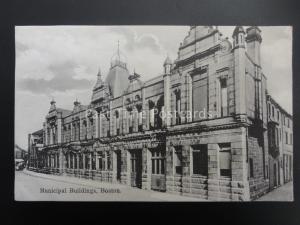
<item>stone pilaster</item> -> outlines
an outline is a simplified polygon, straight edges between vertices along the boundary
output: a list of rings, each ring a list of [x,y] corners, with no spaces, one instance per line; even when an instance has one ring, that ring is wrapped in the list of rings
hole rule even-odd
[[[131,160],[131,155],[129,151],[127,150],[126,158],[127,164],[126,162],[127,166],[127,169],[126,167],[127,171],[126,171],[127,173],[127,185],[131,186],[131,162],[130,158]]]
[[[170,76],[169,74],[165,74],[164,77],[164,109],[165,113],[167,116],[165,118],[165,122],[164,122],[167,127],[169,127],[171,124],[171,117],[168,116],[171,110],[171,103],[170,90],[171,92],[170,85]]]
[[[57,121],[57,142],[59,145],[62,141],[62,123],[61,118],[58,118]]]
[[[143,166],[142,171],[142,188],[148,190],[152,189],[151,188],[151,155],[151,151],[149,149],[145,148],[143,148],[142,151]]]
[[[97,111],[95,111],[94,120],[95,120],[94,125],[95,123],[95,138],[99,138],[99,126],[98,122],[99,124],[98,119],[98,115]]]
[[[208,199],[211,200],[218,200],[220,191],[219,182],[219,163],[218,144],[208,144]]]
[[[85,153],[82,153],[83,169],[85,170],[86,168],[85,163],[86,165],[85,160],[86,160]]]
[[[112,162],[113,161],[112,165],[113,163],[112,168],[113,168],[112,173],[112,181],[115,182],[117,181],[117,155],[116,151],[112,151],[112,160],[113,158]]]
[[[236,114],[246,114],[246,96],[245,89],[246,91],[245,76],[245,48],[241,47],[239,47],[234,49],[234,72],[235,92],[235,98]]]
[[[92,153],[89,153],[89,170],[92,170]]]

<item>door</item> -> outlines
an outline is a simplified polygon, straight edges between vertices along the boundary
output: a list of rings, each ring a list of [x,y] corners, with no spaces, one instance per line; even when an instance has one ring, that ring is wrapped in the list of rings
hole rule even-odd
[[[131,152],[131,186],[141,188],[142,186],[142,151],[140,150],[134,150],[132,151]]]
[[[117,181],[120,182],[121,180],[121,162],[122,164],[121,159],[121,151],[117,151],[116,153],[117,159]]]
[[[161,191],[166,191],[166,185],[165,166],[165,152],[164,150],[156,149],[151,152],[151,189]]]

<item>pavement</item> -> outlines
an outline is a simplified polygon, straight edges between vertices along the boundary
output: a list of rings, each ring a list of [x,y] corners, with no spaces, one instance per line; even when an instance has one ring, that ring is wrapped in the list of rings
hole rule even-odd
[[[18,201],[151,201],[155,202],[158,201],[182,201],[186,202],[195,201],[199,202],[204,201],[208,201],[203,199],[149,190],[143,190],[125,185],[108,183],[87,179],[82,179],[74,177],[59,176],[55,175],[32,172],[33,171],[24,170],[15,172],[15,200]],[[277,188],[256,200],[257,201],[293,201],[293,181]]]
[[[148,190],[144,190],[127,186],[128,185],[106,183],[93,180],[62,176],[53,175],[38,173],[26,170],[15,172],[15,200],[18,201],[154,201],[182,201],[186,202],[193,201],[206,201],[199,198],[195,198]]]
[[[263,196],[256,200],[259,201],[292,201],[294,200],[293,195],[293,182],[289,182],[275,189]]]

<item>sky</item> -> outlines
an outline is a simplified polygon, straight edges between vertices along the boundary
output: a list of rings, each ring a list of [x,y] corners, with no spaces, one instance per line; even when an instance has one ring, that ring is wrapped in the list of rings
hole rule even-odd
[[[120,50],[126,59],[130,74],[134,71],[142,75],[141,80],[147,80],[161,74],[163,70],[163,62],[168,54],[172,60],[176,59],[179,45],[188,33],[190,26],[17,26],[15,30],[16,61],[15,84],[15,143],[27,150],[28,134],[40,130],[50,107],[50,102],[54,97],[57,107],[73,109],[73,102],[77,99],[84,105],[90,104],[92,89],[96,81],[99,68],[104,79],[109,70],[111,57],[116,53],[119,40]],[[274,26],[272,27],[261,27],[263,40],[261,46],[262,69],[267,78],[268,91],[288,112],[292,113],[292,27],[284,27]],[[224,36],[232,40],[233,26],[219,26],[218,28]]]

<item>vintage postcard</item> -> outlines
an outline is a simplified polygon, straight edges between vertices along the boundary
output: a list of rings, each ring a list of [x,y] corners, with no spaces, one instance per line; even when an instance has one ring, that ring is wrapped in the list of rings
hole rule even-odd
[[[15,84],[15,201],[23,201],[293,201],[293,127],[292,104],[292,27],[286,26],[15,26],[16,63]]]

